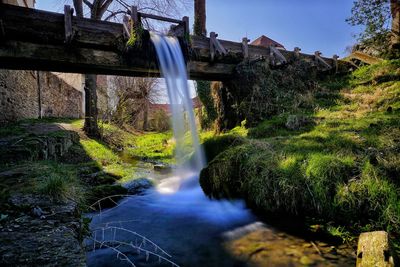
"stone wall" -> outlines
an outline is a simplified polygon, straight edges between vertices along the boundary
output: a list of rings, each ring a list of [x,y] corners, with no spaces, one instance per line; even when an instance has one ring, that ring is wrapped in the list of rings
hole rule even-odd
[[[3,123],[14,121],[25,118],[38,118],[39,114],[38,95],[38,89],[36,77],[36,72],[32,71],[22,71],[0,70],[0,125],[5,124]]]
[[[36,71],[26,71],[0,70],[0,126],[13,121],[30,118],[38,118],[40,113],[44,117],[60,117],[81,118],[83,115],[83,95],[81,91],[77,90],[56,75],[50,72],[40,72],[40,88],[41,110],[39,104],[39,89]]]
[[[78,118],[82,117],[82,93],[71,86],[61,79],[56,75],[50,72],[40,72],[40,76],[42,107],[42,117],[59,117]]]

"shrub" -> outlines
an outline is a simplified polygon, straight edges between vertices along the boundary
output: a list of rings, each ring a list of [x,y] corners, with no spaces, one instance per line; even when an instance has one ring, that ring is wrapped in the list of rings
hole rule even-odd
[[[55,174],[51,174],[43,180],[39,185],[39,192],[45,195],[47,195],[54,199],[65,199],[67,196],[69,191],[68,178],[60,176],[61,175]]]
[[[153,131],[161,132],[165,132],[169,130],[170,130],[171,126],[170,125],[170,118],[165,111],[161,110],[156,110],[152,115],[152,117],[149,122],[149,129]]]

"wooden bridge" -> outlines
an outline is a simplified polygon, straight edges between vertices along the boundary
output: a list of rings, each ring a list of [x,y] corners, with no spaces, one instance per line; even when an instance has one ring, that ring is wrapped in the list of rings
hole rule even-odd
[[[85,73],[136,76],[160,76],[156,57],[147,32],[143,35],[140,46],[134,46],[128,49],[126,45],[129,37],[129,22],[121,24],[81,18],[72,15],[73,10],[66,6],[64,14],[56,13],[0,4],[0,68]],[[188,35],[189,23],[187,17],[181,20],[170,19],[152,15],[137,13],[133,8],[130,13],[131,20],[140,21],[140,17],[165,20],[183,27],[183,34],[186,38],[179,38],[186,46],[183,50],[185,51],[189,76],[193,79],[212,80],[224,80],[230,77],[236,65],[246,59],[266,58],[274,65],[283,65],[293,60],[301,58],[314,62],[317,67],[322,70],[337,69],[342,62],[335,58],[322,58],[318,51],[313,55],[302,54],[298,48],[293,51],[287,51],[279,50],[274,47],[267,48],[249,45],[246,37],[241,43],[221,40],[217,40],[217,34],[210,32],[210,38],[195,36],[190,36],[189,42],[185,42]]]

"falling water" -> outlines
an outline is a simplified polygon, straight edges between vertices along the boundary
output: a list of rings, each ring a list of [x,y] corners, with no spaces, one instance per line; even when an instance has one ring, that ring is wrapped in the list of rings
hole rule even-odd
[[[179,42],[175,37],[164,36],[152,33],[150,37],[156,49],[162,74],[166,82],[172,117],[172,123],[174,136],[176,143],[175,156],[179,167],[178,171],[180,176],[185,171],[194,174],[198,174],[205,164],[204,154],[200,145],[194,116],[192,100],[190,98],[186,66]],[[187,144],[189,139],[192,146],[193,155],[190,166],[183,166],[184,161],[187,161],[188,157],[185,147],[185,143]],[[190,130],[187,133],[186,129]]]
[[[151,38],[154,44],[159,60],[161,70],[166,82],[170,104],[174,136],[176,140],[176,155],[177,161],[180,166],[172,176],[161,180],[156,186],[156,190],[150,189],[144,194],[130,197],[119,203],[117,207],[108,210],[93,218],[90,229],[100,228],[104,225],[116,225],[142,234],[170,252],[176,261],[184,266],[235,266],[221,245],[220,235],[237,227],[254,222],[254,217],[245,207],[244,202],[240,201],[217,200],[209,199],[202,190],[198,181],[199,173],[201,169],[205,164],[204,154],[199,144],[192,103],[189,93],[186,68],[179,42],[176,38],[152,34]],[[88,257],[88,266],[126,266],[124,262],[115,261],[115,252],[108,250],[97,250],[90,253]],[[129,243],[136,242],[128,238],[125,233],[113,233],[109,232],[102,238],[106,240],[123,240]],[[191,143],[193,153],[190,160],[191,164],[182,164],[188,162],[187,143]],[[141,260],[147,263],[147,258]],[[134,260],[141,261],[140,257]]]

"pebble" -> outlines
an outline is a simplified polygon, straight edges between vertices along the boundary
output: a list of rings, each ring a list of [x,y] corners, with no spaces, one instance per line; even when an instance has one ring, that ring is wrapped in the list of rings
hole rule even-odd
[[[327,254],[324,254],[324,258],[328,259],[329,260],[338,260],[339,257],[337,255],[329,254],[331,253]]]
[[[301,264],[309,266],[309,265],[313,265],[315,262],[315,261],[306,256],[304,256],[300,258],[300,262]]]
[[[333,246],[331,246],[328,251],[332,254],[335,255],[337,255],[337,249]]]
[[[329,245],[329,244],[322,242],[318,242],[318,246],[323,247],[328,247]]]

